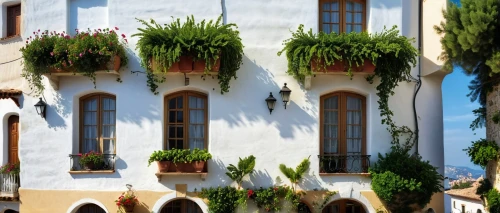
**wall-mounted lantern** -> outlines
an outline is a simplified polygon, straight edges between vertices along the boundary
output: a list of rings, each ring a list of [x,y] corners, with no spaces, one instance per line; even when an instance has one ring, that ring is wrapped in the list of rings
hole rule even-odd
[[[276,100],[273,96],[271,91],[269,97],[264,100],[266,101],[269,111],[270,111],[270,115],[274,109]]]
[[[46,112],[46,108],[47,104],[41,99],[43,98],[40,98],[39,102],[34,105],[39,116],[40,114],[42,118],[45,118]]]
[[[289,101],[290,97],[291,91],[287,86],[287,83],[284,83],[284,85],[282,89],[280,90],[280,94],[284,103],[285,108],[286,110],[286,106]]]

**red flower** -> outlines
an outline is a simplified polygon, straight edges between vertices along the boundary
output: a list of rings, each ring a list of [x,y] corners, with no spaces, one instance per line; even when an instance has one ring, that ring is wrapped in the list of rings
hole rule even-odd
[[[128,40],[127,39],[123,39],[127,42],[125,43],[128,43]]]
[[[254,192],[253,193],[253,189],[252,191],[251,189],[247,191],[247,196],[248,198],[252,196]]]
[[[277,191],[279,189],[276,187],[274,187],[274,191]]]
[[[25,42],[28,43],[28,41]]]
[[[117,202],[116,205],[119,206],[121,205],[120,202]]]
[[[115,27],[115,30],[119,30],[119,28],[117,27]]]
[[[124,38],[126,37],[124,34],[120,35]]]
[[[38,32],[40,32],[40,29],[38,29]]]

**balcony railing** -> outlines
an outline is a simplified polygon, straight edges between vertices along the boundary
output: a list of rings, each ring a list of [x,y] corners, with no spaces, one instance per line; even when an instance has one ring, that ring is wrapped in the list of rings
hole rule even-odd
[[[318,155],[320,162],[320,173],[368,173],[368,169],[370,165],[370,155],[348,155],[330,154]]]
[[[18,190],[20,186],[20,181],[19,174],[0,174],[0,197],[17,198],[18,196]]]
[[[115,164],[116,154],[103,154],[104,162],[102,165],[96,165],[96,168],[92,169],[92,171],[99,170],[115,170]],[[69,155],[70,159],[70,171],[87,171],[84,167],[84,165],[80,164],[80,160],[81,156],[77,154],[71,154]]]

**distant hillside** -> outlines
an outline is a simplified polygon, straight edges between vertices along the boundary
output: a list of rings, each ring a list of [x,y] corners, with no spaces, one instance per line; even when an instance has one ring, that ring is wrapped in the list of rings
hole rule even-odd
[[[445,177],[447,177],[451,179],[457,179],[461,177],[468,177],[469,173],[472,175],[472,178],[476,179],[480,177],[482,174],[483,178],[485,175],[485,171],[483,170],[477,170],[466,167],[458,166],[445,165]]]

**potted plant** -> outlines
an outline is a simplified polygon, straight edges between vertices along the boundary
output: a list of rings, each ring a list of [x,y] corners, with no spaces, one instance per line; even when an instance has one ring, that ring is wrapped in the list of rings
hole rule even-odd
[[[207,161],[210,159],[212,159],[212,155],[206,150],[201,150],[197,148],[193,149],[188,157],[188,160],[191,161],[192,164],[194,168],[195,172],[201,172],[203,171]]]
[[[172,163],[173,162],[175,166],[176,172],[190,172],[194,170],[192,166],[191,161],[189,158],[189,157],[191,150],[189,149],[170,149],[172,150],[167,150],[172,153],[173,157]]]
[[[38,94],[45,90],[42,81],[42,75],[46,74],[62,72],[68,72],[79,73],[90,78],[95,86],[95,72],[99,70],[113,70],[118,71],[120,67],[126,65],[128,61],[124,46],[127,41],[125,34],[118,35],[116,32],[117,27],[114,29],[98,29],[91,31],[81,32],[76,30],[76,36],[71,36],[65,32],[47,31],[40,32],[40,29],[32,34],[26,41],[26,46],[21,48],[23,60],[23,70],[22,75],[35,90]]]
[[[151,155],[148,161],[148,168],[152,162],[156,161],[158,166],[159,172],[168,172],[168,171],[173,160],[174,159],[173,154],[170,150],[161,150],[157,151],[154,151]]]
[[[0,174],[19,174],[20,172],[20,163],[18,162],[16,163],[8,163],[0,167]]]
[[[185,22],[181,23],[180,19],[174,20],[170,23],[163,26],[156,23],[153,19],[149,22],[142,20],[136,19],[146,27],[144,28],[139,28],[139,33],[132,35],[139,37],[137,47],[141,60],[141,64],[148,72],[148,85],[152,92],[156,94],[157,85],[154,83],[161,81],[154,75],[158,73],[177,72],[189,72],[194,71],[209,75],[209,72],[218,72],[218,78],[222,93],[228,92],[229,86],[229,82],[232,78],[236,78],[236,72],[242,63],[243,53],[243,47],[239,33],[235,24],[222,24],[222,16],[215,21],[203,21],[196,23],[194,17],[190,16]]]
[[[133,191],[132,192],[131,187],[127,192],[123,192],[117,200],[115,200],[115,202],[118,207],[119,208],[124,210],[128,213],[133,212],[135,205],[139,203],[139,202]],[[132,186],[127,184],[127,188],[129,185],[130,187]]]
[[[97,152],[91,151],[90,152],[83,154],[78,154],[80,157],[79,163],[83,166],[85,170],[95,170],[101,167],[104,163],[104,159],[102,154]]]

